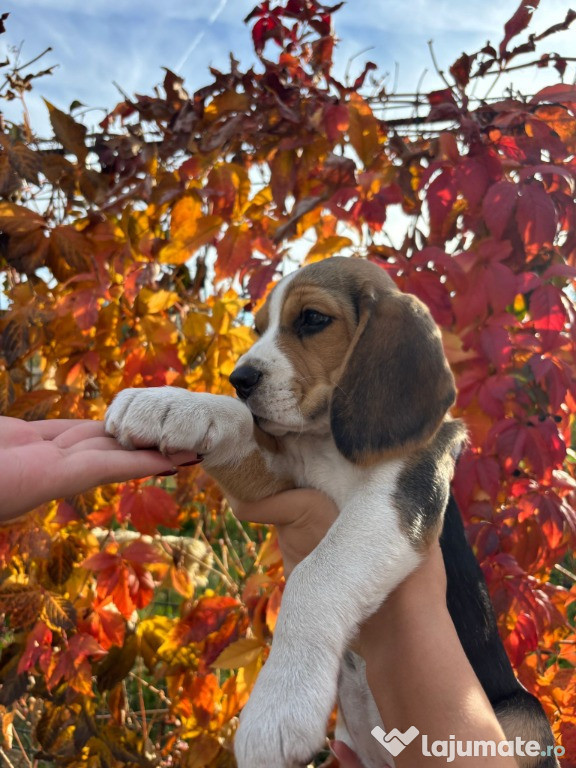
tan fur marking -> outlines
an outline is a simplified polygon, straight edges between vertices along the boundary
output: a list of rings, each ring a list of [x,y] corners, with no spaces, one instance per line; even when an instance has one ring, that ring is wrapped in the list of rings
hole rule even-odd
[[[266,301],[256,314],[255,317],[254,327],[257,334],[262,335],[266,330],[268,326],[269,320],[269,296]]]
[[[238,464],[210,467],[210,473],[217,481],[227,495],[241,502],[253,502],[294,487],[294,482],[286,478],[280,478],[269,470],[265,460],[259,449],[255,449]]]
[[[355,313],[348,288],[343,284],[339,286],[328,280],[326,285],[308,270],[304,270],[312,279],[306,279],[306,274],[300,273],[294,278],[288,289],[282,306],[278,342],[279,347],[290,362],[295,372],[293,388],[304,418],[313,420],[327,414],[333,390],[339,377],[342,364],[355,332],[356,320]],[[332,317],[332,323],[319,334],[299,338],[294,330],[294,323],[305,309],[312,309]]]

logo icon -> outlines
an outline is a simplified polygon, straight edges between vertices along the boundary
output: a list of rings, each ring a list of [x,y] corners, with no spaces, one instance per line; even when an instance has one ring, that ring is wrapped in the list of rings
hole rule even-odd
[[[371,733],[378,742],[387,749],[390,754],[395,757],[418,736],[419,730],[413,725],[403,733],[396,728],[387,733],[378,725],[372,729]]]

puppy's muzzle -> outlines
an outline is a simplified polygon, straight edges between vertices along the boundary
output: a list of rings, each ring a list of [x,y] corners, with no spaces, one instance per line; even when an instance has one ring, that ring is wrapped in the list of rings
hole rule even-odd
[[[230,381],[237,393],[239,398],[243,400],[247,400],[254,390],[262,377],[262,372],[254,366],[248,365],[241,365],[234,370],[230,377]]]

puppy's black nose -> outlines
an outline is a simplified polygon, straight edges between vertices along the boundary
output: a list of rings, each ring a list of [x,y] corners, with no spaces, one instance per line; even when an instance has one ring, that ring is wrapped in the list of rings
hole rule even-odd
[[[254,367],[249,365],[242,365],[234,370],[230,377],[230,381],[240,398],[244,400],[248,398],[258,383],[262,375],[261,371]]]

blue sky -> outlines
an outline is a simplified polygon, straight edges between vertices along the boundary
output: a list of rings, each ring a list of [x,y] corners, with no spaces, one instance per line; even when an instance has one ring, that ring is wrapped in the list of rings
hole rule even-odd
[[[226,67],[229,50],[246,66],[254,60],[248,27],[242,21],[255,4],[255,0],[84,0],[10,0],[2,6],[10,14],[5,35],[0,38],[0,58],[4,56],[7,46],[22,46],[22,61],[30,59],[50,44],[54,50],[42,59],[41,66],[58,64],[54,75],[42,79],[27,100],[33,127],[39,130],[48,123],[41,95],[64,110],[76,99],[92,107],[112,108],[120,98],[114,80],[128,93],[148,93],[163,79],[163,65],[183,75],[189,92],[211,81],[207,66]],[[378,65],[380,74],[393,72],[398,65],[400,90],[413,90],[424,68],[430,70],[423,83],[424,90],[438,87],[429,56],[427,41],[432,38],[439,63],[446,68],[464,51],[471,52],[491,39],[494,44],[500,41],[504,24],[516,9],[518,0],[351,0],[335,16],[335,27],[340,40],[338,58],[341,77],[348,59],[370,47],[354,61],[352,72],[359,70],[363,61],[370,58]],[[542,0],[531,29],[539,31],[563,18],[568,8],[567,0]],[[544,42],[568,56],[576,47],[576,28]],[[556,81],[555,73],[543,69],[535,81],[533,74],[522,85],[528,91]],[[15,117],[14,106],[5,108],[7,118]],[[575,77],[573,64],[566,79]],[[94,124],[100,119],[100,113],[94,113]],[[502,79],[502,85],[509,83],[510,77]]]

